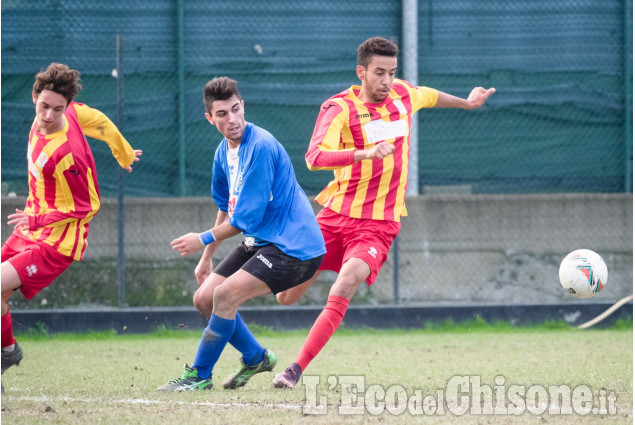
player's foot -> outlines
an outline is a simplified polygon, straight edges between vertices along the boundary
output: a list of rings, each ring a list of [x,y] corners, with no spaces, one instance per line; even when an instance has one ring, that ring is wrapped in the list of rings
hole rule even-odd
[[[274,388],[284,388],[293,389],[299,381],[302,374],[302,370],[297,363],[292,363],[284,372],[277,374],[273,380]]]
[[[5,349],[2,349],[1,354],[1,372],[2,374],[9,368],[15,365],[19,365],[19,364],[23,357],[23,353],[18,343],[15,343],[13,350],[9,351]]]
[[[197,369],[190,367],[186,364],[182,375],[178,378],[173,380],[162,386],[157,388],[158,391],[173,392],[179,392],[193,390],[211,390],[213,385],[211,376],[207,379],[199,378]]]
[[[258,373],[272,371],[277,362],[276,355],[272,352],[265,349],[262,361],[254,366],[248,366],[243,363],[241,358],[241,366],[224,381],[223,387],[226,389],[235,389],[244,386],[254,375]]]

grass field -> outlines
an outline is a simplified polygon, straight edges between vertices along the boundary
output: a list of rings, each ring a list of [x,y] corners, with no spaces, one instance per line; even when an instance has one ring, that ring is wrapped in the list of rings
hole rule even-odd
[[[110,333],[79,335],[22,335],[18,338],[26,356],[20,366],[9,369],[3,376],[2,422],[14,424],[97,424],[287,424],[303,423],[334,424],[383,423],[387,424],[432,423],[509,424],[628,424],[633,423],[633,331],[631,320],[610,329],[574,330],[561,325],[517,328],[476,323],[421,330],[340,330],[305,372],[305,383],[292,390],[272,389],[272,372],[255,376],[246,387],[236,390],[222,390],[222,382],[238,363],[239,353],[230,346],[223,354],[214,372],[215,386],[212,391],[166,394],[155,391],[156,387],[180,375],[184,362],[191,363],[200,337],[200,330],[164,330],[142,335],[117,335]],[[274,372],[281,371],[296,356],[307,331],[277,332],[261,329],[255,331],[260,341],[278,355],[279,363]],[[568,397],[543,398],[555,384],[566,393],[569,388],[574,412],[567,414]],[[583,414],[592,407],[602,409],[598,414]],[[442,412],[431,400],[441,400]],[[488,414],[488,407],[497,407],[496,414]],[[466,380],[472,387],[455,386]]]

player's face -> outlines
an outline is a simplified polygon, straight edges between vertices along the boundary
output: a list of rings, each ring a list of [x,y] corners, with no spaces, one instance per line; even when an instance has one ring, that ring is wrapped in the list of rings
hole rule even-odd
[[[45,135],[49,135],[61,130],[65,125],[63,114],[68,104],[65,97],[55,92],[48,90],[44,90],[38,95],[32,92],[33,101],[35,105],[36,113],[36,123],[38,131]]]
[[[235,95],[226,100],[217,100],[213,102],[211,113],[206,113],[206,117],[211,124],[217,127],[218,131],[230,142],[230,146],[240,144],[246,125],[244,114],[244,102]]]
[[[361,66],[357,66],[357,74],[362,83],[362,88],[360,92],[360,98],[367,103],[381,103],[388,95],[392,87],[397,68],[397,58],[385,56],[380,56],[374,55],[366,69]]]

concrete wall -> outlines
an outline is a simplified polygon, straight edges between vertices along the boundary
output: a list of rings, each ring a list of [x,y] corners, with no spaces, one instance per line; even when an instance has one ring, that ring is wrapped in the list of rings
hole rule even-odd
[[[632,194],[486,195],[455,194],[437,194],[408,199],[407,204],[409,216],[403,219],[399,243],[399,302],[425,304],[516,304],[578,302],[563,291],[558,280],[559,263],[573,249],[585,248],[597,251],[607,263],[609,274],[607,288],[593,301],[609,303],[633,292],[633,222]],[[156,267],[181,261],[169,244],[174,238],[191,231],[199,232],[212,226],[217,211],[210,198],[126,198],[125,203],[125,249],[127,266],[134,269],[136,261],[151,261]],[[101,211],[92,222],[85,262],[117,258],[117,202],[112,199],[103,199]],[[356,303],[393,303],[394,247],[374,286],[369,288],[364,285],[356,296]],[[326,272],[310,291],[305,301],[322,304],[336,274]],[[24,207],[25,198],[2,197],[2,218],[17,208]],[[242,239],[238,236],[223,244],[218,253],[217,262]],[[197,286],[191,273],[189,282],[183,282],[185,290],[190,291]],[[2,239],[6,239],[11,230],[2,219]]]

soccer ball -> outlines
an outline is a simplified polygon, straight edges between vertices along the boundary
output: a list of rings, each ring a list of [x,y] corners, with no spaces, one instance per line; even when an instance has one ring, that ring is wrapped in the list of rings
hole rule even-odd
[[[561,284],[566,292],[578,298],[590,298],[595,296],[603,289],[606,284],[608,274],[607,267],[601,256],[593,251],[586,249],[578,249],[568,254],[563,260],[559,269],[559,277]]]

